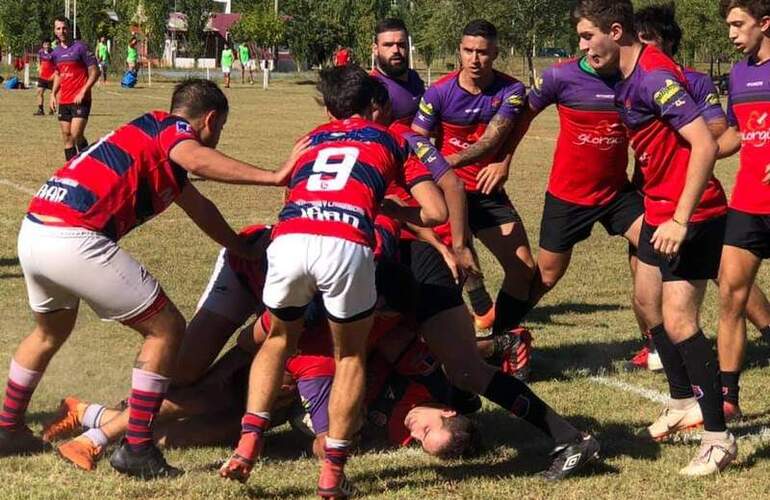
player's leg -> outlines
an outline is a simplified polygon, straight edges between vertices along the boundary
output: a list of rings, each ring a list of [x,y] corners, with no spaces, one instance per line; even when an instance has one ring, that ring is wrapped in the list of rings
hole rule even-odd
[[[720,368],[725,401],[735,407],[731,414],[739,410],[739,378],[743,363],[747,343],[745,314],[753,283],[761,262],[760,258],[749,250],[728,245],[723,248],[718,280],[720,303],[717,343]]]
[[[88,148],[88,142],[84,136],[85,129],[88,122],[88,116],[90,112],[90,104],[86,105],[85,104],[76,107],[76,113],[80,116],[72,118],[70,133],[72,137],[72,142],[75,146],[78,154]]]
[[[770,340],[770,302],[764,292],[755,283],[751,289],[746,309],[746,314],[747,318],[761,334],[762,338],[766,341]]]
[[[77,155],[77,150],[75,140],[72,133],[72,111],[70,105],[59,105],[58,116],[60,131],[64,145],[64,152],[65,160],[69,161]]]
[[[36,95],[37,109],[34,115],[37,116],[45,116],[44,105],[44,100],[45,88],[39,85],[36,90]]]
[[[552,252],[541,247],[538,251],[537,260],[537,268],[530,295],[530,301],[534,307],[541,299],[545,294],[552,290],[565,274],[571,261],[572,249],[562,252]]]

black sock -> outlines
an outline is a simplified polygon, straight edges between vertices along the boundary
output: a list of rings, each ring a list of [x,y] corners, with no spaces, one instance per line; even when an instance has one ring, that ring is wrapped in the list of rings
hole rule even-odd
[[[740,371],[732,372],[723,372],[720,373],[722,388],[722,392],[724,400],[735,405],[739,405],[739,383]]]
[[[77,150],[74,146],[69,148],[65,148],[64,150],[65,160],[68,161],[73,158],[77,155]]]
[[[685,399],[693,397],[692,385],[686,368],[682,356],[677,348],[669,338],[662,324],[660,324],[650,329],[653,341],[662,363],[669,385],[670,396],[674,399]]]
[[[44,110],[44,108],[42,104],[40,105],[38,105],[38,110],[39,112],[43,112]]]
[[[699,329],[694,335],[676,345],[681,354],[683,359],[704,419],[704,430],[714,432],[721,432],[726,429],[724,416],[722,391],[716,357],[711,344]]]
[[[770,341],[770,325],[764,327],[759,329],[760,333],[762,337],[765,341]]]
[[[82,141],[77,144],[77,148],[78,152],[79,153],[83,151],[88,148],[89,144],[88,144],[87,140],[83,139]]]
[[[559,415],[529,389],[526,384],[513,377],[498,371],[491,380],[483,396],[518,417],[523,419],[539,429],[554,440],[557,444],[572,443],[580,438],[580,432]]]
[[[495,320],[493,330],[495,334],[503,333],[517,327],[532,307],[528,301],[516,299],[502,290],[498,294],[495,304]]]
[[[490,295],[486,288],[482,283],[480,287],[468,291],[468,295],[474,314],[481,316],[487,313],[493,306],[492,300]]]

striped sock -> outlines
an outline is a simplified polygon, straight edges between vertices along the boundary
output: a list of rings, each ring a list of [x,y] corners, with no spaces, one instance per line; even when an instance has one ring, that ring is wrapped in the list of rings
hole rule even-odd
[[[127,444],[134,451],[141,451],[152,445],[152,423],[160,408],[170,382],[169,378],[158,374],[134,368],[132,374],[132,387],[129,399],[129,422],[126,437]]]
[[[270,416],[269,412],[262,412],[252,413],[248,412],[244,414],[241,422],[242,428],[241,433],[241,437],[234,453],[251,464],[261,453],[263,445],[263,434],[267,431],[270,426]]]
[[[351,441],[331,438],[327,436],[325,442],[325,446],[324,448],[326,460],[335,466],[342,467],[346,464],[351,447]]]
[[[241,434],[254,433],[261,435],[270,427],[270,414],[267,412],[262,412],[252,413],[248,412],[244,414],[241,423],[242,427]]]
[[[2,410],[0,412],[0,428],[11,429],[24,425],[24,419],[26,410],[35,389],[43,373],[24,368],[13,359],[10,364],[10,368]]]

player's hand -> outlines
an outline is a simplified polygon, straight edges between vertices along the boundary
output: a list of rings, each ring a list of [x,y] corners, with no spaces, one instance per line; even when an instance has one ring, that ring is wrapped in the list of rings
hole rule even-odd
[[[85,98],[85,92],[82,90],[78,92],[74,98],[74,104],[78,105],[82,105],[81,104]]]
[[[288,184],[295,165],[298,159],[310,148],[311,140],[309,136],[304,136],[295,143],[289,157],[283,165],[279,169],[274,172],[275,177],[274,184],[277,186],[283,186]]]
[[[407,206],[407,205],[403,200],[396,196],[392,195],[387,195],[383,200],[381,204],[380,213],[386,216],[393,218],[397,218],[401,212],[401,208]]]
[[[51,95],[49,102],[49,110],[53,113],[57,112],[56,111],[57,105],[57,101],[55,96]]]
[[[475,255],[472,249],[466,245],[462,247],[453,247],[452,252],[456,262],[464,276],[469,277],[481,277],[482,273],[481,272]]]
[[[687,234],[687,226],[679,223],[671,219],[660,225],[656,230],[651,238],[651,242],[655,251],[667,257],[673,257],[678,253]]]
[[[459,285],[464,280],[464,276],[455,254],[448,247],[444,247],[440,252],[452,275],[456,284]]]
[[[483,194],[488,195],[500,189],[508,179],[509,173],[509,165],[504,162],[500,162],[496,163],[492,163],[480,170],[476,178],[479,191]]]
[[[766,184],[770,184],[770,164],[768,164],[765,168],[765,175],[762,180],[762,182]]]

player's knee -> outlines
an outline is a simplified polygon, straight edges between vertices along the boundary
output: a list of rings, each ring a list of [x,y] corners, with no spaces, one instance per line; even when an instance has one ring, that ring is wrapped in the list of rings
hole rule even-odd
[[[680,342],[685,340],[697,332],[699,327],[695,318],[690,318],[683,315],[677,315],[674,317],[664,317],[664,327],[670,338],[675,342]]]
[[[724,280],[719,283],[720,310],[726,312],[740,312],[745,310],[749,297],[750,289],[749,287],[739,286],[730,283]]]

